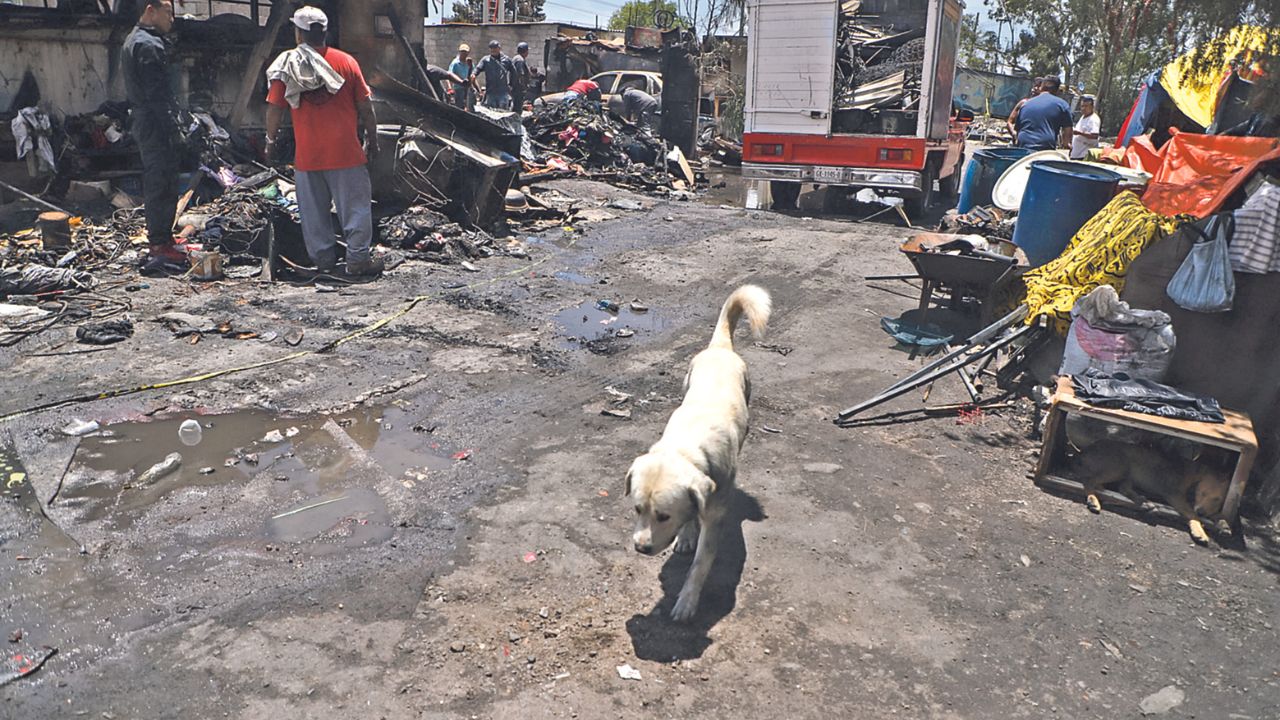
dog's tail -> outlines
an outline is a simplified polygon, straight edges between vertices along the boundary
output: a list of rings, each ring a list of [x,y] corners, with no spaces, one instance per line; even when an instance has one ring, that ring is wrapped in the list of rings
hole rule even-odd
[[[709,347],[733,350],[733,333],[740,318],[744,313],[748,318],[753,335],[758,339],[762,336],[771,313],[771,298],[767,291],[755,285],[743,285],[733,292],[723,306]]]

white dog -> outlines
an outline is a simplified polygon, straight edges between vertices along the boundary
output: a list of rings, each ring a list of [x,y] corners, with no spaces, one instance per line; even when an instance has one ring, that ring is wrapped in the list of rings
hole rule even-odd
[[[685,380],[685,397],[668,422],[660,439],[643,455],[634,460],[626,476],[626,494],[633,498],[637,521],[633,537],[635,550],[648,556],[662,552],[675,540],[677,553],[697,548],[690,570],[672,611],[673,620],[684,623],[695,615],[701,591],[715,558],[719,519],[725,511],[723,500],[734,483],[739,452],[747,433],[750,386],[745,363],[734,351],[732,337],[739,318],[745,313],[757,338],[763,333],[771,311],[770,295],[760,287],[745,285],[733,292],[724,304],[709,346],[694,357]]]

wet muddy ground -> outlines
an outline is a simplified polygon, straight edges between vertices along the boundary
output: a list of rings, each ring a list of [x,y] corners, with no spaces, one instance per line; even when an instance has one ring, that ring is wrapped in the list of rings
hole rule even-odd
[[[590,222],[530,239],[531,260],[488,258],[475,271],[409,262],[375,283],[334,290],[240,281],[198,285],[163,279],[133,296],[137,334],[106,353],[31,357],[76,347],[56,331],[0,354],[8,372],[0,415],[78,395],[202,378],[26,415],[0,423],[5,465],[26,474],[0,505],[0,629],[8,656],[59,649],[35,674],[0,687],[0,717],[481,718],[751,717],[1137,718],[1148,695],[1176,699],[1167,717],[1275,719],[1280,702],[1276,619],[1280,550],[1271,529],[1249,522],[1247,543],[1194,547],[1184,529],[1107,512],[1094,517],[1076,500],[1041,493],[1025,477],[1037,448],[1028,406],[964,420],[937,418],[841,431],[830,418],[922,364],[892,346],[877,320],[915,306],[910,287],[861,281],[864,275],[909,272],[896,249],[910,231],[886,224],[727,209],[729,196],[673,204],[590,182],[555,183],[590,207]],[[656,438],[678,400],[688,359],[706,343],[723,298],[747,280],[772,291],[776,312],[764,343],[736,339],[753,377],[752,423],[718,561],[694,623],[678,627],[665,619],[689,563],[685,556],[642,557],[629,550],[629,504],[620,496],[626,464]],[[229,322],[260,337],[240,341],[212,334],[193,344],[152,320],[174,310]],[[76,419],[100,422],[100,432],[77,438],[61,432]],[[963,388],[941,380],[929,403],[961,400]],[[145,472],[174,452],[183,456],[177,468],[143,482]],[[177,428],[192,418],[202,427],[198,445],[183,444]],[[331,344],[409,306],[385,326],[335,346]],[[608,207],[617,198],[640,200],[639,212]],[[919,407],[919,395],[907,395],[888,409]]]

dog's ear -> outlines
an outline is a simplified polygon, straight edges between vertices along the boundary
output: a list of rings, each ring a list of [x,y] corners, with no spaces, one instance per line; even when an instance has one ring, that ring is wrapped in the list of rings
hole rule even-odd
[[[714,481],[709,477],[703,474],[699,473],[689,487],[688,492],[699,516],[704,513],[707,501],[711,494],[715,492],[716,488]]]
[[[624,483],[624,496],[631,496],[631,490],[632,470],[629,468],[625,476]]]

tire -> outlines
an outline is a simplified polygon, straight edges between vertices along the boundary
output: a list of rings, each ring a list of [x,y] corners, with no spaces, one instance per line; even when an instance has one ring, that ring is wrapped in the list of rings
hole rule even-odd
[[[770,181],[770,190],[773,200],[773,209],[778,210],[795,210],[800,193],[801,185],[797,183],[778,181]]]
[[[958,198],[962,176],[963,166],[963,153],[961,159],[957,164],[950,176],[939,181],[939,188],[941,196],[948,201],[955,200]]]
[[[904,208],[909,218],[914,220],[922,218],[933,204],[934,194],[933,184],[937,173],[933,163],[928,163],[922,174],[922,190],[917,196],[905,198]]]
[[[844,211],[848,204],[847,200],[849,192],[849,188],[844,186],[829,186],[825,186],[822,209],[824,214],[838,214]]]

